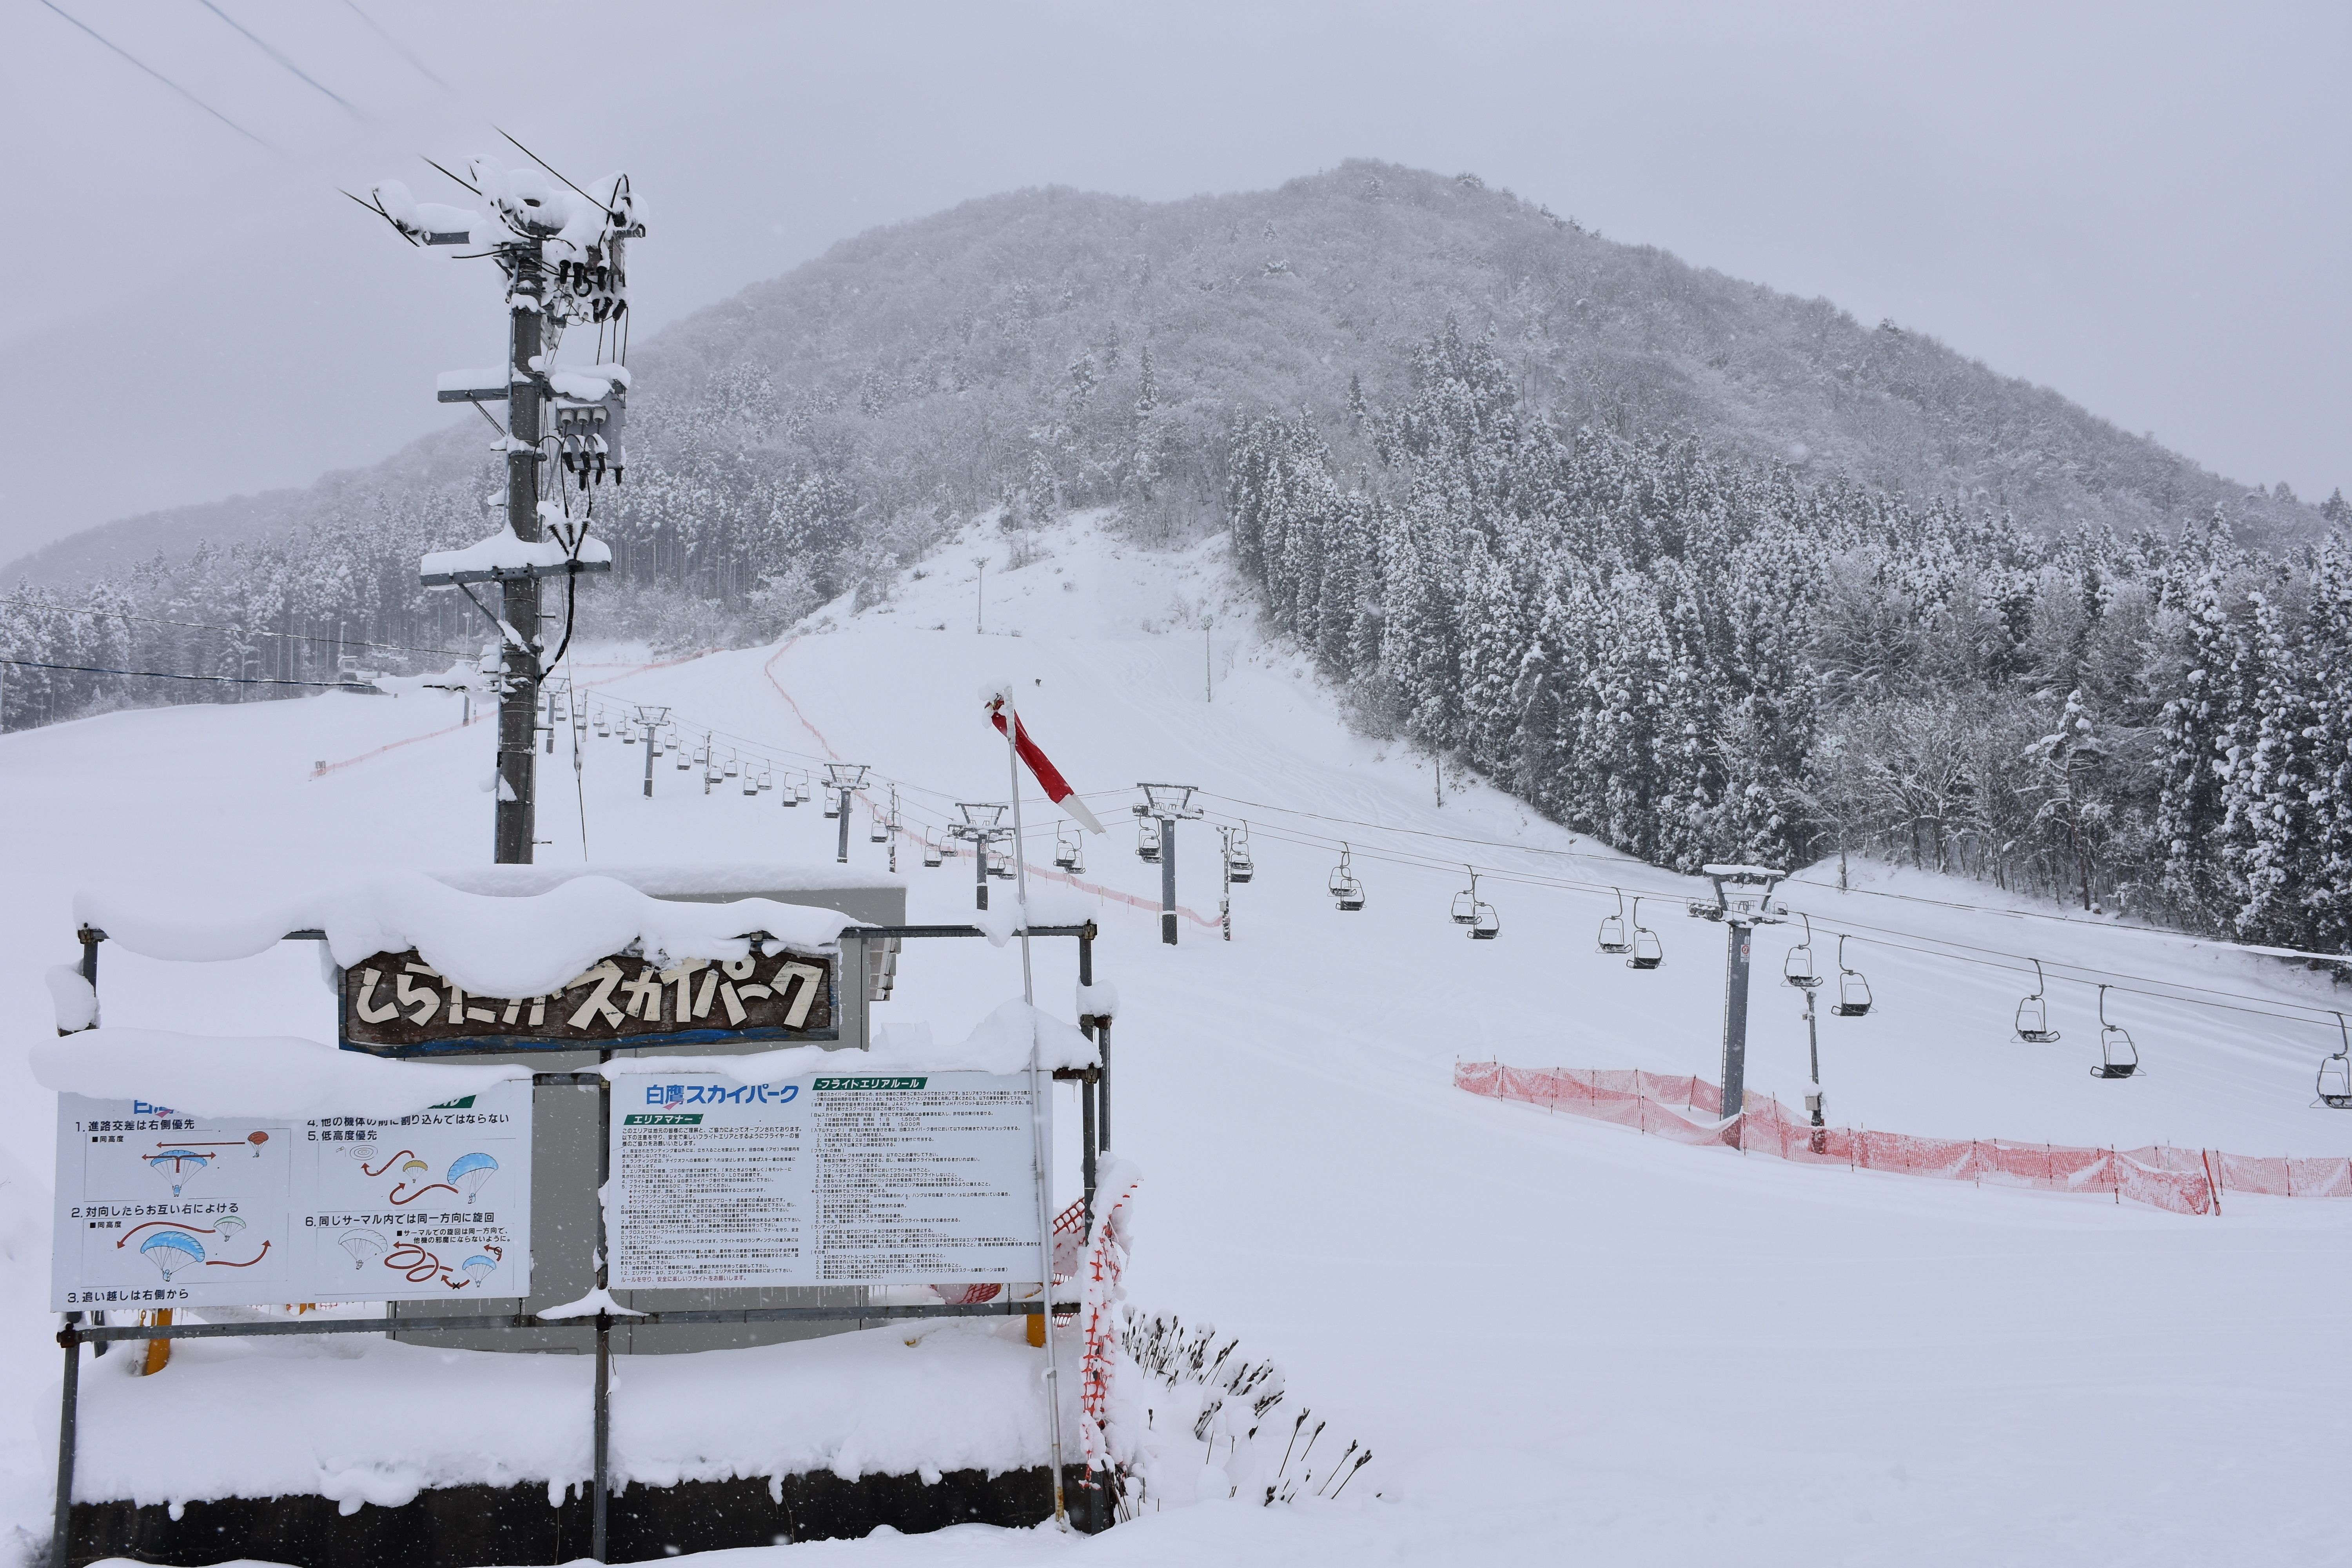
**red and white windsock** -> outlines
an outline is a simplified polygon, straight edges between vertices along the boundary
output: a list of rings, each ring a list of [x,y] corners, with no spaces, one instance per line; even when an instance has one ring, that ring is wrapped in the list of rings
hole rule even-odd
[[[1100,836],[1105,830],[1097,816],[1076,794],[1057,768],[1030,737],[1016,710],[1013,714],[1011,732],[1016,752],[1050,799],[1087,830]],[[992,724],[1001,733],[1007,732],[1007,694],[1000,685],[982,692]]]

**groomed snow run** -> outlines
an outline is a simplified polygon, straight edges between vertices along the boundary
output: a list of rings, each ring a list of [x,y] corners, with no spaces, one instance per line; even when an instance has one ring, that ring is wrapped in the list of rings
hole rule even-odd
[[[979,1528],[784,1550],[775,1563],[944,1563],[1658,1565],[2310,1564],[2352,1561],[2342,1482],[2352,1371],[2336,1352],[2352,1285],[2352,1204],[2231,1197],[2221,1217],[1743,1157],[1455,1090],[1457,1059],[1716,1075],[1727,929],[1681,913],[1708,886],[1624,861],[1475,784],[1434,795],[1426,758],[1349,731],[1305,665],[1250,630],[1214,542],[1177,556],[1144,554],[1085,517],[1011,545],[992,525],[953,541],[862,613],[829,605],[780,645],[664,665],[638,649],[574,649],[572,675],[591,704],[668,703],[681,729],[793,772],[863,762],[911,828],[935,836],[957,802],[1003,799],[1007,753],[972,694],[978,674],[1005,671],[1030,731],[1113,830],[1085,844],[1098,987],[1117,987],[1113,1147],[1150,1174],[1127,1287],[1136,1306],[1209,1323],[1285,1369],[1289,1400],[1376,1457],[1336,1505],[1170,1504],[1095,1542]],[[1795,868],[1774,900],[1811,916],[1825,970],[1840,930],[1877,998],[1867,1017],[1820,1019],[1828,1114],[1840,1124],[1926,1135],[2321,1155],[2352,1153],[2352,1116],[2313,1106],[2313,1070],[2337,1040],[2326,977],[2275,961],[2008,900],[1988,886],[1856,862]],[[222,885],[487,860],[493,724],[458,728],[458,700],[393,679],[395,701],[312,700],[128,712],[0,738],[0,796],[16,830],[0,929],[0,1517],[21,1554],[47,1541],[58,1361],[43,1300],[54,1102],[26,1064],[53,1026],[44,971],[77,958],[72,893],[89,881],[217,869]],[[365,1488],[338,1392],[384,1374],[404,1469],[380,1496],[470,1453],[476,1411],[457,1353],[323,1341],[206,1346],[134,1393],[204,1422],[193,1439],[128,1422],[86,1442],[88,1489],[158,1495],[219,1473],[246,1444],[290,1485]],[[661,766],[645,801],[642,751],[588,730],[581,774],[589,864],[833,859],[838,823]],[[615,1442],[633,1475],[772,1442],[774,1464],[838,1453],[767,1426],[852,1384],[767,1352],[622,1362]],[[237,1033],[328,1038],[330,999],[302,943],[210,965],[143,958],[107,943],[99,984],[109,1032],[204,1009]],[[910,940],[878,1020],[891,1038],[961,1040],[1021,985],[1018,944]],[[836,1432],[925,1417],[979,1441],[1035,1442],[1011,1389],[1039,1365],[1016,1340],[979,1348],[1004,1359],[915,1386],[937,1409],[844,1409]],[[1794,1106],[1805,1092],[1806,1026],[1778,970],[1793,928],[1758,933],[1748,1082]],[[487,1429],[585,1455],[585,1367],[551,1356],[526,1363]],[[1159,867],[1138,859],[1127,811],[1138,779],[1197,784],[1211,818],[1176,828],[1181,944],[1159,942]],[[972,862],[926,869],[911,837],[898,845],[912,921],[971,921]],[[1666,962],[1645,973],[1593,948],[1614,885],[1640,893]],[[2095,973],[2137,977],[2107,998],[2147,1064],[2132,1080],[2096,1080]],[[539,813],[544,864],[583,862],[567,739]],[[1234,942],[1217,940],[1216,825],[1247,819],[1256,878],[1233,891]],[[819,1342],[844,1367],[922,1366],[934,1351],[885,1332]],[[1470,860],[1504,921],[1497,940],[1471,942],[1446,916]],[[1035,995],[1057,1014],[1076,985],[1075,942],[1033,940]],[[1052,866],[1058,815],[1032,791],[1024,803],[1032,886],[1072,887]],[[2011,1037],[2031,968],[2000,954],[2042,958],[2058,1044]],[[321,1394],[298,1429],[249,1430],[242,1402],[298,1385]],[[1345,838],[1369,897],[1361,913],[1338,912],[1324,889]],[[684,1429],[656,1415],[689,1381],[726,1396]],[[885,869],[861,801],[850,831],[850,871]],[[1066,1144],[1055,1201],[1076,1195]]]

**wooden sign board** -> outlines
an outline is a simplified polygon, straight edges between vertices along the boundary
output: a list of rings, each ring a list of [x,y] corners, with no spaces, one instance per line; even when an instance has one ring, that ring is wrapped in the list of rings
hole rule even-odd
[[[593,966],[552,994],[521,998],[499,998],[468,994],[411,952],[377,953],[342,972],[341,1037],[345,1048],[394,1057],[471,1052],[586,1049],[700,1045],[736,1040],[828,1040],[837,1038],[835,957],[776,951],[729,961],[684,960],[660,969],[645,958],[615,954]]]

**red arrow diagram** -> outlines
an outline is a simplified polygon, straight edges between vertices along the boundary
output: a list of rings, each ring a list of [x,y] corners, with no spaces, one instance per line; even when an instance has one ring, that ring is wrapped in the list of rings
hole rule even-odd
[[[456,1193],[458,1189],[447,1183],[432,1184],[419,1189],[404,1197],[400,1195],[401,1188],[398,1184],[388,1196],[388,1201],[394,1205],[404,1206],[436,1190],[446,1190]]]
[[[221,1260],[206,1260],[205,1267],[222,1267],[241,1268],[249,1267],[257,1262],[267,1254],[271,1244],[269,1240],[266,1239],[255,1258],[239,1263],[233,1263]]]
[[[367,1169],[362,1161],[362,1168],[365,1175],[371,1178],[379,1176],[390,1168],[394,1162],[405,1157],[415,1157],[414,1151],[404,1149],[387,1159],[383,1164],[373,1170]]]

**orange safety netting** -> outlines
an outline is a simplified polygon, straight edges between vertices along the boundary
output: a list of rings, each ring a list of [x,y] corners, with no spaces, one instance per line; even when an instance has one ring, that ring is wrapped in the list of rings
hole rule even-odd
[[[1938,1138],[1838,1127],[1817,1128],[1769,1095],[1748,1094],[1742,1115],[1723,1120],[1718,1088],[1704,1079],[1630,1069],[1525,1069],[1489,1062],[1456,1064],[1455,1086],[1470,1092],[1538,1105],[1692,1144],[1715,1144],[1791,1161],[2049,1191],[2097,1193],[2192,1215],[2217,1213],[2223,1194],[2237,1192],[2300,1198],[2352,1197],[2352,1159],[2242,1156],[2206,1150],[2155,1146],[2126,1150]]]

